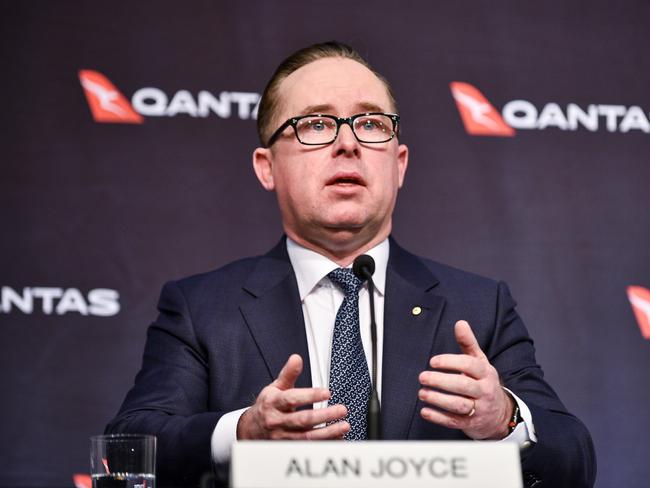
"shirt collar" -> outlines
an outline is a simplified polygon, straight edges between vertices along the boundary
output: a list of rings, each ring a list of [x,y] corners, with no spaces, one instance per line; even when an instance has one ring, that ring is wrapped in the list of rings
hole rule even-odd
[[[305,299],[322,279],[330,272],[340,266],[326,257],[314,251],[304,247],[287,237],[286,241],[288,254],[296,276],[301,302]],[[386,276],[386,271],[390,247],[388,239],[386,239],[365,253],[369,255],[375,260],[375,271],[373,275],[373,280],[376,289],[382,296],[384,295]]]

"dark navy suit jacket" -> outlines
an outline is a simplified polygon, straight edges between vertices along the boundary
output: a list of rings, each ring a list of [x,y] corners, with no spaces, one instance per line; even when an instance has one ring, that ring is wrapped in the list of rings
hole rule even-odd
[[[210,439],[216,423],[223,414],[252,404],[260,390],[275,378],[291,353],[299,353],[306,364],[296,386],[312,386],[305,329],[297,284],[284,239],[265,256],[240,260],[215,271],[164,285],[158,306],[160,314],[149,329],[142,367],[117,416],[107,425],[107,432],[154,433],[158,438],[158,484],[187,486],[197,484],[201,474],[211,469]],[[422,405],[417,397],[419,373],[427,368],[431,355],[460,352],[454,336],[454,323],[462,318],[470,323],[481,347],[505,384],[530,407],[539,442],[522,452],[522,466],[528,483],[551,488],[592,486],[595,478],[595,455],[590,435],[582,423],[567,411],[547,382],[535,360],[533,344],[505,285],[414,256],[391,240],[386,279],[382,391],[382,426],[385,439],[453,440],[466,439],[463,433],[428,423],[418,415]],[[417,316],[410,312],[416,304],[424,311]]]

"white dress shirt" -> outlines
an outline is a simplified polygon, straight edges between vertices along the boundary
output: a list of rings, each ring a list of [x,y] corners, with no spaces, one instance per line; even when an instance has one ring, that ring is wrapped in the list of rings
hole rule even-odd
[[[302,246],[287,238],[287,248],[289,257],[296,276],[303,312],[308,348],[312,386],[325,388],[329,386],[330,363],[333,334],[336,314],[344,298],[343,292],[328,279],[327,274],[340,266],[324,256]],[[367,252],[375,260],[375,271],[372,277],[376,288],[374,297],[377,331],[377,388],[380,399],[382,370],[384,298],[387,266],[389,254],[389,241],[386,239]],[[232,444],[236,441],[237,422],[247,407],[222,415],[213,432],[211,443],[213,459],[218,466],[229,462]],[[369,297],[366,282],[359,292],[359,307],[360,331],[369,371],[372,367]],[[531,413],[523,401],[507,389],[518,404],[523,420],[506,439],[518,442],[520,446],[525,446],[528,441],[536,442]],[[327,400],[314,405],[314,409],[327,406]]]

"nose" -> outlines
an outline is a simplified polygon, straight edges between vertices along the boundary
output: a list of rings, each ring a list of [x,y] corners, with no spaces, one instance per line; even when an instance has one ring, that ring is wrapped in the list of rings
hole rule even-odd
[[[349,124],[341,124],[337,138],[334,142],[332,148],[335,156],[343,155],[352,156],[359,156],[360,145]]]

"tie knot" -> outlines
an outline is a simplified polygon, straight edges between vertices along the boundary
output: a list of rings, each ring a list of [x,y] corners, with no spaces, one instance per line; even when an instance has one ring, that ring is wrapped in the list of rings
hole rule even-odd
[[[334,283],[342,289],[346,297],[352,295],[357,295],[363,285],[363,281],[356,277],[351,269],[347,268],[338,268],[328,274],[328,278]]]

